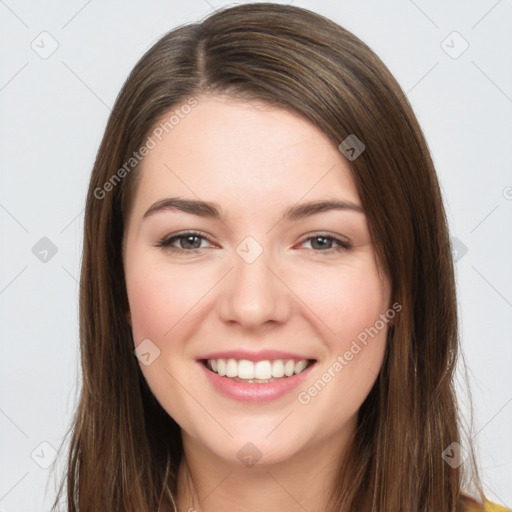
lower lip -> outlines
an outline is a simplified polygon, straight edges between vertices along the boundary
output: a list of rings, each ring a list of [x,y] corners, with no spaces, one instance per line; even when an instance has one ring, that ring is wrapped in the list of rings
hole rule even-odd
[[[243,402],[253,402],[260,403],[269,402],[277,399],[289,393],[300,385],[307,377],[310,370],[314,367],[316,363],[312,364],[300,373],[292,376],[278,379],[273,382],[260,384],[238,382],[230,378],[220,376],[206,368],[202,361],[198,362],[206,377],[211,384],[218,392],[232,399]]]

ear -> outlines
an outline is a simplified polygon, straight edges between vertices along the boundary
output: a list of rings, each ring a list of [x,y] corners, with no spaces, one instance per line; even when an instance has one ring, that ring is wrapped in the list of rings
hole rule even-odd
[[[126,317],[127,321],[130,325],[131,327],[132,325],[131,312],[129,311],[126,312]]]

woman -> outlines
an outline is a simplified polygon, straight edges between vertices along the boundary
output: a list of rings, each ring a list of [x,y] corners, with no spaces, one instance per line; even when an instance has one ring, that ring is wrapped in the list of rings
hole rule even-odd
[[[366,511],[450,511],[503,510],[484,501],[470,445],[461,439],[453,382],[458,347],[455,287],[447,224],[435,171],[422,131],[402,90],[379,58],[353,34],[321,16],[297,7],[252,3],[217,12],[201,23],[183,26],[168,33],[143,56],[129,76],[113,108],[93,170],[87,198],[80,297],[80,326],[83,387],[72,433],[67,480],[68,510],[181,511],[251,510]]]

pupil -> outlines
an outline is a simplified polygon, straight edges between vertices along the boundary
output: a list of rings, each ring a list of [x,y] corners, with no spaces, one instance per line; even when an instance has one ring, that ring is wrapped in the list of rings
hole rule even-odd
[[[315,237],[314,239],[313,237],[312,246],[314,247],[316,242],[320,240],[322,240],[325,242],[319,244],[319,248],[324,248],[326,247],[326,243],[332,242],[325,237]]]
[[[200,245],[199,237],[198,237],[194,235],[190,235],[190,236],[185,237],[186,242],[185,243],[186,246],[190,242],[193,247],[191,248],[198,248]],[[196,239],[196,242],[199,241],[199,244],[197,243],[194,244],[193,240]],[[191,247],[187,247],[185,248],[189,248]]]

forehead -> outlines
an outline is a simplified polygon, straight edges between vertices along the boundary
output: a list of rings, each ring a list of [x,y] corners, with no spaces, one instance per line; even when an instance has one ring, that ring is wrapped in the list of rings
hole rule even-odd
[[[144,158],[140,167],[141,177],[133,209],[139,213],[151,203],[169,195],[215,201],[229,209],[260,215],[263,209],[279,208],[284,204],[316,199],[342,199],[359,204],[359,199],[348,161],[342,156],[337,147],[327,136],[309,122],[295,113],[260,103],[239,101],[222,97],[200,97],[196,105],[159,139],[153,136],[156,145]],[[161,119],[169,119],[168,114]]]

